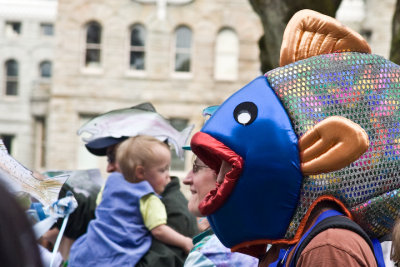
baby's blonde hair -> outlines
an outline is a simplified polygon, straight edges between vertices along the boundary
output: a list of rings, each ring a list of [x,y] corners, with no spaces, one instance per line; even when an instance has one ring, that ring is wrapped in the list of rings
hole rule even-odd
[[[116,161],[125,179],[131,182],[137,182],[137,177],[135,177],[135,171],[138,165],[145,166],[150,163],[158,160],[159,156],[155,153],[154,148],[157,144],[165,147],[169,149],[168,145],[164,143],[153,137],[147,136],[142,136],[138,135],[140,136],[131,137],[124,141],[120,144],[117,150],[116,157]]]
[[[395,223],[392,233],[392,242],[391,253],[390,257],[392,261],[396,263],[400,263],[400,219],[398,219]]]

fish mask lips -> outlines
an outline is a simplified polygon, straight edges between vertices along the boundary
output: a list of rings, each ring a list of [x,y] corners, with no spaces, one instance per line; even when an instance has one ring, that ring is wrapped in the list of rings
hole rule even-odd
[[[230,166],[230,170],[225,173],[223,181],[220,183],[217,182],[215,188],[209,192],[199,205],[200,212],[205,216],[212,214],[222,206],[228,198],[235,186],[238,179],[242,172],[244,163],[243,159],[227,146],[204,132],[198,132],[193,137],[191,141],[191,147],[193,152],[208,166],[218,174],[220,171],[223,161],[227,162]]]

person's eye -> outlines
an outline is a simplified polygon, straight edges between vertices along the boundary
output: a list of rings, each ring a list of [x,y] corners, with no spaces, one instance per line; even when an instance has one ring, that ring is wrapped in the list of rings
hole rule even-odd
[[[197,165],[193,165],[192,168],[193,173],[197,173],[198,171]]]

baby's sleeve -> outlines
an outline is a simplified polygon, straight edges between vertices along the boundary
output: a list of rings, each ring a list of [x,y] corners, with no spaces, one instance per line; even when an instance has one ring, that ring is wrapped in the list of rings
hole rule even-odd
[[[144,196],[140,199],[140,209],[143,219],[144,223],[146,227],[150,231],[156,227],[167,223],[167,215],[166,210],[164,205],[158,197],[152,193]]]

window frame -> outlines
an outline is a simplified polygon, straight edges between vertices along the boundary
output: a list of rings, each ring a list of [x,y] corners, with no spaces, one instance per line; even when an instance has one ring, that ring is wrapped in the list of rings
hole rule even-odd
[[[4,80],[3,87],[4,85],[3,95],[7,97],[18,97],[19,93],[19,64],[17,60],[13,58],[6,60],[3,65],[4,67],[3,76]],[[8,72],[8,63],[12,63],[13,61],[16,65],[16,75],[9,75]],[[8,86],[9,82],[15,83],[16,85],[16,93],[14,94],[8,94]]]
[[[22,28],[23,26],[21,21],[11,20],[6,20],[4,24],[4,34],[6,38],[17,38],[21,36],[22,34]],[[12,26],[16,24],[20,25],[19,26],[19,30],[17,31],[16,31],[13,29],[12,28],[12,32],[8,33],[7,34],[7,30],[9,27],[10,26],[13,28],[15,28]]]
[[[237,32],[233,29],[229,27],[223,27],[218,33],[216,38],[214,56],[214,79],[217,81],[237,81],[239,75],[240,53],[240,41]],[[219,67],[220,64],[223,64],[223,61],[219,63],[219,60],[223,60],[224,58],[233,59],[235,60],[236,68],[233,72],[235,74],[223,76],[227,73],[225,71],[219,72],[220,68]],[[230,51],[230,49],[224,49],[221,51],[219,50],[221,46],[219,42],[226,42],[227,40],[222,39],[225,32],[227,32],[232,35],[227,37],[229,38],[234,37],[235,47]],[[228,46],[223,45],[224,48]],[[230,41],[234,39],[228,40]]]
[[[98,22],[93,20],[86,23],[84,27],[83,34],[83,57],[82,61],[83,71],[89,73],[101,73],[103,61],[103,29],[102,25]],[[99,43],[88,43],[88,32],[91,26],[95,26],[99,27]],[[90,50],[97,50],[99,53],[98,59],[99,58],[98,62],[94,62],[94,64],[87,62],[87,57],[89,49]]]
[[[39,64],[39,77],[40,79],[49,80],[52,78],[53,74],[52,69],[52,65],[53,65],[51,61],[49,60],[42,60]],[[50,76],[46,77],[48,76],[43,76],[42,67],[42,66],[47,63],[50,65],[50,71],[49,69],[50,75]]]
[[[128,64],[127,62],[128,68],[128,72],[132,74],[136,74],[139,75],[145,73],[147,70],[147,35],[148,33],[146,28],[144,24],[140,23],[134,23],[136,24],[132,24],[129,28],[128,35],[129,36],[128,41]],[[136,45],[132,45],[132,34],[133,30],[137,27],[141,27],[144,32],[144,37],[143,44],[142,46]],[[143,61],[144,61],[143,65],[143,69],[132,68],[131,63],[131,53],[133,52],[142,52],[143,54]]]
[[[34,165],[36,169],[41,170],[45,168],[46,164],[46,153],[47,155],[46,147],[47,149],[46,143],[47,137],[46,128],[47,122],[45,117],[43,116],[34,116],[34,138],[35,142],[34,149]]]
[[[41,22],[39,26],[40,28],[40,36],[45,37],[51,37],[55,35],[55,28],[54,23],[48,22]],[[46,34],[46,31],[44,30],[46,26],[51,26],[52,30],[51,28],[51,34]]]
[[[185,25],[179,25],[175,28],[174,32],[172,60],[171,59],[172,65],[172,76],[176,78],[192,78],[193,76],[194,63],[193,60],[194,40],[193,42],[194,36],[193,31],[189,26]],[[178,43],[178,30],[182,28],[185,28],[189,30],[191,35],[190,38],[190,47],[188,48],[179,48],[177,47]],[[190,64],[189,69],[189,71],[176,71],[176,58],[177,54],[185,54],[189,55]]]

